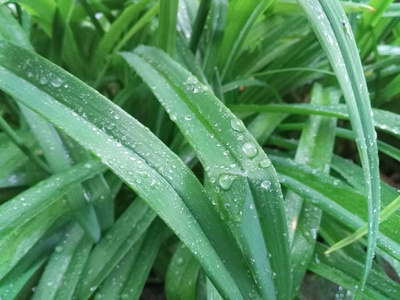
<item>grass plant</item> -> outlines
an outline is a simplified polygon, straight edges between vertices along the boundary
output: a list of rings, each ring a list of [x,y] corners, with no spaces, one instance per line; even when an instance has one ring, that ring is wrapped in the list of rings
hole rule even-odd
[[[400,2],[391,0],[228,0],[0,0],[0,299],[208,299],[400,299],[400,91]]]

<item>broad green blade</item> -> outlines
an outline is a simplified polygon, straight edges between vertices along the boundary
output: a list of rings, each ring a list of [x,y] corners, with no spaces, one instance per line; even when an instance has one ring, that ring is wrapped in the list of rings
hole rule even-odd
[[[179,158],[175,155],[146,128],[117,106],[76,78],[37,55],[2,40],[0,44],[0,85],[3,90],[10,94],[17,100],[56,124],[58,128],[72,137],[97,156],[118,175],[146,201],[174,231],[195,255],[204,269],[223,295],[235,299],[243,298],[238,290],[248,291],[252,290],[251,278],[246,276],[248,269],[242,259],[242,254],[227,226],[220,218],[198,180]],[[46,84],[40,83],[40,77],[51,75],[51,80]],[[51,85],[52,79],[63,84],[59,86]],[[26,67],[31,71],[32,76],[27,76]],[[231,276],[235,276],[237,280],[234,282]]]
[[[255,277],[260,286],[261,297],[274,297],[275,291],[278,297],[283,299],[289,297],[287,288],[290,281],[290,256],[288,252],[287,229],[281,191],[275,172],[268,158],[240,120],[236,117],[194,76],[158,49],[141,46],[132,53],[122,53],[123,57],[134,67],[163,105],[197,154],[204,167],[217,195],[217,207],[223,219],[227,222],[241,244]],[[260,242],[263,238],[266,249]]]
[[[344,95],[349,113],[351,123],[353,130],[357,136],[357,147],[365,174],[366,187],[368,192],[368,221],[369,225],[368,238],[368,253],[364,269],[364,273],[358,289],[357,296],[359,298],[368,276],[374,255],[379,224],[380,197],[379,184],[379,166],[377,144],[372,111],[368,91],[364,74],[360,59],[358,50],[352,30],[344,11],[338,1],[326,0],[298,0],[311,24],[312,27],[327,55],[336,74]]]

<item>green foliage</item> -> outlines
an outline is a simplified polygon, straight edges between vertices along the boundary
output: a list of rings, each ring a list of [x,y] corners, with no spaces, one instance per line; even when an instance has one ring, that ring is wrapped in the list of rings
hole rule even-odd
[[[246,1],[242,0],[76,0],[16,0],[0,2],[0,299],[150,299],[166,295],[167,299],[306,299],[344,297],[368,299],[400,299],[400,225],[399,202],[400,172],[399,5],[393,1],[283,0]]]

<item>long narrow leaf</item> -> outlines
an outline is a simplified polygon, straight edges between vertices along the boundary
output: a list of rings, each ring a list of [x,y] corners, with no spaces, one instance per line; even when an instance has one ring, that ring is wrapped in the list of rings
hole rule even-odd
[[[328,0],[298,0],[311,24],[313,29],[330,60],[344,94],[348,109],[353,129],[357,136],[357,145],[361,160],[365,173],[365,178],[368,194],[368,221],[369,225],[368,238],[368,253],[365,265],[364,272],[357,295],[360,296],[371,266],[374,254],[379,223],[380,198],[379,183],[379,165],[377,152],[376,134],[374,126],[370,101],[365,79],[356,43],[350,26],[346,16],[339,2]]]
[[[3,40],[0,44],[0,85],[3,90],[11,94],[16,99],[51,121],[86,148],[93,152],[131,187],[161,216],[197,257],[209,276],[224,296],[238,299],[242,297],[238,287],[244,291],[252,290],[250,278],[241,276],[247,273],[247,267],[242,261],[238,247],[227,227],[221,220],[198,181],[179,158],[175,155],[148,130],[121,109],[89,87],[53,64],[28,51],[19,48]],[[64,84],[60,87],[41,83],[39,78],[49,74]],[[231,274],[241,277],[234,283]],[[33,76],[29,77],[25,68],[31,70]],[[115,121],[108,121],[111,114]]]
[[[123,52],[123,57],[129,62],[152,89],[154,93],[191,144],[207,172],[217,194],[219,210],[222,216],[231,226],[241,244],[254,271],[254,275],[261,288],[262,297],[272,297],[274,287],[270,285],[272,277],[279,297],[287,298],[287,287],[290,280],[290,258],[288,251],[287,231],[281,191],[273,168],[268,158],[241,122],[202,84],[196,78],[161,51],[153,48],[140,47],[132,54]],[[266,250],[259,241],[264,238]],[[267,253],[273,258],[266,261]],[[257,220],[256,215],[263,216]]]

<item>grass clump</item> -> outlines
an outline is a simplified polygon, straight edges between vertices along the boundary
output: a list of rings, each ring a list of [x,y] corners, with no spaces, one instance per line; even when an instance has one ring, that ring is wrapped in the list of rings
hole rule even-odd
[[[400,299],[399,170],[400,153],[399,6],[395,1],[267,0],[260,1],[226,0],[143,0],[131,1],[47,0],[3,2],[0,8],[0,299],[294,299],[338,298]]]

